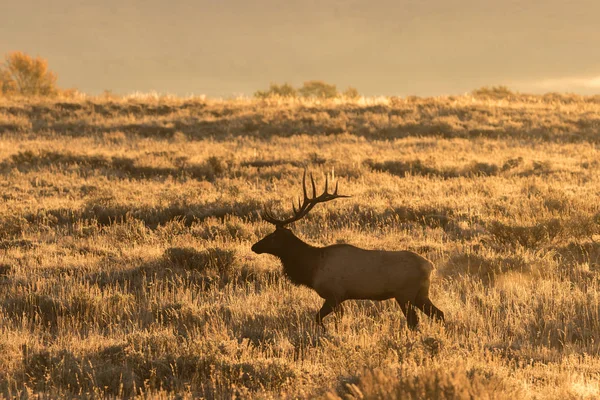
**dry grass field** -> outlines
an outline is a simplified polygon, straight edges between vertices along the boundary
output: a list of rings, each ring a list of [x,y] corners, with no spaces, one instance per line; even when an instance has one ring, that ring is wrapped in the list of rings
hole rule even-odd
[[[146,397],[386,399],[575,399],[600,397],[600,98],[556,95],[536,96],[359,99],[355,101],[211,100],[145,96],[44,100],[0,99],[0,393],[6,397]],[[342,193],[353,196],[321,205],[290,228],[302,239],[314,245],[348,243],[369,249],[412,250],[435,262],[431,298],[447,315],[444,327],[421,315],[421,328],[412,333],[396,302],[349,301],[343,318],[328,317],[324,332],[313,321],[322,301],[313,291],[290,284],[273,256],[252,254],[250,246],[274,229],[259,218],[263,204],[272,204],[279,214],[290,213],[292,198],[298,196],[304,167],[323,183],[325,173],[334,174]]]

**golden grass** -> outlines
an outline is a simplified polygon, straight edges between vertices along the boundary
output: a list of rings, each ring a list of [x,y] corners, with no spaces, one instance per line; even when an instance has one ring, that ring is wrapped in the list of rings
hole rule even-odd
[[[555,94],[496,99],[469,96],[428,99],[408,98],[317,101],[180,99],[171,97],[89,98],[62,100],[0,99],[0,158],[2,197],[0,220],[0,393],[8,397],[27,395],[81,397],[156,397],[361,398],[530,399],[597,398],[600,394],[600,242],[600,99]],[[250,245],[273,230],[258,215],[265,201],[285,213],[298,193],[300,174],[305,167],[321,178],[325,172],[336,174],[342,192],[353,197],[322,205],[292,228],[301,238],[313,244],[351,243],[365,248],[410,249],[430,258],[437,266],[432,286],[432,300],[447,314],[445,328],[424,318],[420,331],[410,332],[395,302],[349,302],[343,318],[323,333],[312,321],[321,301],[312,291],[289,284],[275,259],[251,253]]]

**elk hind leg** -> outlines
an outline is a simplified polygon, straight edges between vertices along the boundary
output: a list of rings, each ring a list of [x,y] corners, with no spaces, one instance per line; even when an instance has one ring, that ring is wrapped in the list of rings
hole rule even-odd
[[[406,318],[409,329],[414,330],[418,327],[418,318],[415,310],[413,306],[410,301],[406,301],[397,297],[396,300],[400,306],[402,311]]]
[[[424,312],[432,318],[443,323],[445,320],[444,313],[432,303],[430,299],[427,298],[424,302]]]
[[[420,309],[420,310],[431,318],[437,321],[443,322],[445,321],[444,314],[441,310],[434,305],[428,297],[418,297],[415,301],[416,307]]]

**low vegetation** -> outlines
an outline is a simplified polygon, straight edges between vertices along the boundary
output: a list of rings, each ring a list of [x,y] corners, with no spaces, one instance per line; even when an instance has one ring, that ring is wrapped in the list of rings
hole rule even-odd
[[[600,366],[598,334],[600,327],[600,98],[565,95],[493,97],[475,93],[462,97],[311,100],[302,98],[217,101],[148,96],[63,99],[0,98],[0,161],[2,197],[0,208],[0,391],[4,397],[154,397],[366,399],[370,398],[521,399],[599,398]],[[430,259],[437,267],[432,278],[430,299],[445,312],[445,326],[421,317],[420,330],[410,331],[396,302],[349,301],[343,317],[325,321],[325,332],[313,320],[323,301],[312,291],[289,284],[274,257],[253,254],[250,245],[274,230],[258,215],[265,202],[281,215],[290,209],[304,167],[320,178],[332,173],[352,199],[324,204],[292,227],[295,234],[313,245],[348,243],[371,249],[412,250]]]
[[[361,96],[355,87],[349,87],[342,93],[338,92],[336,85],[317,80],[305,81],[303,86],[297,89],[288,83],[280,84],[272,83],[267,91],[260,91],[255,92],[254,96],[258,98],[292,98],[301,97],[309,99],[332,99],[338,97],[349,99],[355,99]]]

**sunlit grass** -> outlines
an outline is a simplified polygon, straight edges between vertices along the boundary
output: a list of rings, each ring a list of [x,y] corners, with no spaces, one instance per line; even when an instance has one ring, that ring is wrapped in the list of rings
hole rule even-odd
[[[600,159],[598,127],[600,104],[596,99],[563,95],[493,99],[476,97],[336,100],[322,102],[278,99],[221,101],[152,96],[53,100],[0,100],[0,166],[2,170],[0,223],[0,391],[7,397],[41,393],[48,396],[171,397],[347,398],[598,398],[600,369],[598,337],[600,330]],[[448,318],[445,327],[423,318],[420,331],[410,332],[396,302],[349,302],[341,321],[326,320],[326,333],[312,322],[322,300],[312,291],[290,285],[276,259],[251,253],[250,246],[274,229],[258,215],[264,203],[272,203],[276,212],[289,212],[305,167],[319,179],[332,172],[340,183],[340,191],[353,197],[321,205],[293,227],[295,234],[314,245],[349,243],[369,249],[414,250],[436,263],[431,297]]]

